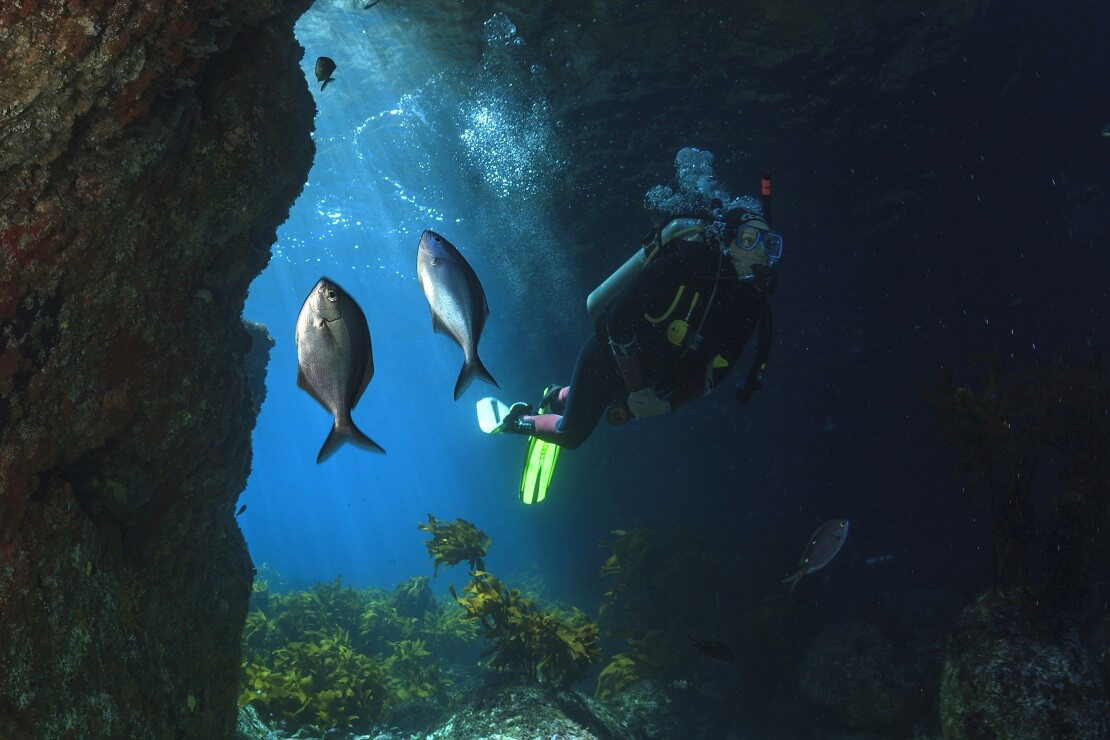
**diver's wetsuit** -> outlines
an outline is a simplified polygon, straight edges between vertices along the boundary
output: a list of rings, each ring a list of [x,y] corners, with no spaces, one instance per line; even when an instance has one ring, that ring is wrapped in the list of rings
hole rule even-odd
[[[611,342],[628,347],[648,385],[671,404],[672,410],[718,385],[736,363],[758,322],[765,322],[760,345],[770,342],[770,313],[766,295],[751,282],[739,280],[730,258],[714,244],[676,240],[661,254],[648,263],[632,285],[613,304],[602,319]],[[523,417],[535,421],[534,436],[574,450],[587,439],[618,392],[628,389],[608,344],[591,335],[585,342],[575,365],[563,415],[551,414]],[[671,329],[676,342],[668,338],[668,328],[677,322],[686,326],[684,337],[680,326]]]

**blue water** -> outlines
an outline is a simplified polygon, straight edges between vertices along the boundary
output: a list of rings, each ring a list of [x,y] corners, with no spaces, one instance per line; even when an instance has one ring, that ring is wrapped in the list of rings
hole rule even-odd
[[[342,577],[346,584],[391,587],[409,576],[430,573],[430,561],[422,544],[428,536],[415,527],[431,513],[442,521],[461,517],[475,523],[494,539],[486,566],[500,575],[562,567],[567,540],[606,533],[605,506],[591,507],[589,527],[573,532],[556,529],[558,503],[537,514],[517,503],[524,440],[486,437],[477,427],[474,403],[484,395],[533,400],[545,384],[569,374],[578,341],[589,328],[584,309],[585,284],[563,258],[555,219],[550,216],[552,183],[562,167],[554,137],[557,126],[529,90],[531,70],[524,54],[514,57],[511,29],[489,23],[485,63],[475,69],[450,68],[419,55],[389,77],[390,88],[361,84],[380,60],[368,39],[397,37],[388,12],[354,13],[318,2],[299,22],[296,34],[307,50],[302,66],[310,82],[317,55],[331,55],[339,66],[326,91],[311,83],[317,102],[315,163],[302,194],[279,232],[270,266],[253,283],[243,316],[266,325],[276,341],[267,376],[268,395],[254,432],[254,467],[241,501],[248,507],[240,519],[255,564],[269,564],[296,585]],[[375,375],[353,415],[359,427],[388,451],[383,457],[347,445],[321,466],[314,459],[331,425],[330,415],[296,385],[295,320],[305,296],[322,274],[331,277],[358,301],[367,317],[373,341]],[[427,227],[442,233],[464,253],[484,284],[491,312],[479,351],[502,390],[478,381],[456,403],[451,396],[463,353],[447,337],[432,333],[429,309],[415,274],[418,237]],[[566,501],[575,478],[562,475],[551,496]]]

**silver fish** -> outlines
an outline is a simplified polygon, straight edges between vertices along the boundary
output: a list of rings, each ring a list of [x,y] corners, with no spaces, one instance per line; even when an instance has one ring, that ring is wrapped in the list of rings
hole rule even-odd
[[[791,583],[791,591],[796,586],[798,581],[805,575],[812,573],[826,566],[840,550],[847,536],[849,528],[849,521],[845,519],[833,519],[825,522],[814,532],[799,561],[799,569],[792,575],[782,581],[782,583]]]
[[[477,346],[489,312],[483,288],[473,269],[457,249],[448,240],[431,230],[424,230],[419,241],[417,264],[418,277],[431,310],[434,331],[449,335],[463,350],[464,362],[454,389],[454,399],[458,399],[474,379],[478,378],[498,387],[498,383],[484,366],[477,353]]]
[[[382,448],[355,426],[351,414],[374,374],[371,340],[365,315],[355,301],[333,281],[323,276],[307,297],[299,313],[296,328],[296,342],[298,357],[297,384],[335,416],[333,426],[317,457],[317,464],[327,459],[345,442],[349,441],[363,448],[384,453]]]

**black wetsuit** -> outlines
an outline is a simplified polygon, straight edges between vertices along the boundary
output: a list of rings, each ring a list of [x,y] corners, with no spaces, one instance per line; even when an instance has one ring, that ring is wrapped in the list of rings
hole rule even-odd
[[[759,365],[765,361],[770,342],[770,313],[766,295],[753,283],[739,279],[730,259],[716,244],[676,240],[645,266],[632,285],[611,306],[601,321],[610,341],[627,347],[638,362],[647,383],[674,408],[710,391],[733,369],[757,324],[761,324]],[[592,433],[605,409],[626,386],[608,342],[592,336],[587,339],[577,359],[564,412],[554,434],[536,433],[539,437],[572,449],[578,447]]]

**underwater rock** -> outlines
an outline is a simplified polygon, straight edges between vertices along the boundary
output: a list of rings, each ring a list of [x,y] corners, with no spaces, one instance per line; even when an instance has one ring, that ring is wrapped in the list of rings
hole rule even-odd
[[[268,261],[275,232],[305,181],[313,150],[310,135],[314,105],[298,61],[303,51],[293,38],[293,24],[310,0],[251,0],[240,3],[182,3],[175,0],[117,0],[109,3],[38,0],[0,3],[0,388],[0,680],[0,737],[164,737],[168,731],[191,737],[231,737],[235,728],[241,634],[250,588],[251,564],[232,512],[250,466],[250,432],[256,418],[243,362],[251,342],[239,319],[248,284]]]
[[[702,733],[693,732],[693,724],[685,724],[675,712],[671,700],[667,694],[658,690],[649,681],[642,681],[616,694],[604,702],[611,713],[633,737],[646,739],[679,737],[684,729],[690,730],[689,735],[696,737]],[[680,691],[689,691],[688,687]]]
[[[239,709],[235,735],[233,740],[278,740],[278,735],[267,727],[258,716],[257,711],[253,706],[247,705]]]
[[[266,326],[257,322],[242,321],[251,337],[251,347],[245,358],[245,367],[249,384],[253,406],[257,415],[266,397],[266,385],[265,381],[271,352],[275,345],[275,341]]]
[[[1107,738],[1110,734],[1110,707],[1103,678],[1087,647],[1081,642],[1076,626],[1064,617],[1046,612],[1044,605],[1031,604],[1017,591],[1006,593],[987,592],[966,608],[956,621],[949,640],[940,693],[940,713],[945,738],[1018,737]]]
[[[452,715],[426,734],[426,740],[451,740],[455,738],[504,737],[520,738],[578,738],[582,740],[631,740],[648,736],[634,734],[626,728],[598,702],[575,691],[554,691],[536,685],[502,681],[492,678],[485,686],[468,694],[466,701],[456,707]]]
[[[1092,625],[1085,636],[1085,640],[1099,665],[1103,674],[1104,684],[1110,693],[1110,610],[1102,615],[1100,619]]]
[[[922,641],[895,641],[877,626],[863,621],[853,621],[828,628],[817,637],[802,660],[800,685],[804,696],[835,720],[848,728],[901,737],[914,736],[914,727],[930,718],[941,661],[941,645]]]

